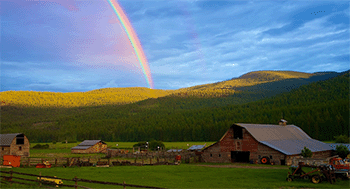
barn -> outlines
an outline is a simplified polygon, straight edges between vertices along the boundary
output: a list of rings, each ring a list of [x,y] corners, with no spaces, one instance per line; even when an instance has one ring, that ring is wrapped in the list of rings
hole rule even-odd
[[[286,122],[280,121],[280,125],[258,124],[251,124],[239,123],[233,124],[230,128],[219,141],[209,146],[202,151],[202,160],[205,162],[216,162],[220,163],[237,162],[247,162],[270,163],[281,165],[290,165],[291,159],[296,156],[300,156],[302,148],[306,147],[313,152],[313,158],[326,158],[332,156],[333,150],[329,145],[311,138],[301,129],[294,125],[286,125]]]
[[[85,140],[77,146],[71,148],[71,153],[105,153],[107,149],[107,144],[101,140]]]
[[[30,144],[28,138],[22,133],[13,133],[11,134],[0,134],[0,145],[1,149],[0,154],[2,158],[3,156],[4,155],[9,155],[24,156],[29,157],[30,155]]]

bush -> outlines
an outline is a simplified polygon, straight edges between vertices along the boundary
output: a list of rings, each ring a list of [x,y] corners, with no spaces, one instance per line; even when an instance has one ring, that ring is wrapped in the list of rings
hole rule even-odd
[[[38,144],[32,147],[35,149],[49,149],[49,144],[41,145],[42,144]]]
[[[334,139],[335,139],[335,143],[350,143],[350,138],[344,135],[338,135],[340,136],[335,136]]]
[[[311,150],[305,147],[304,148],[301,152],[301,155],[306,158],[308,157],[312,157],[312,155],[313,155]]]
[[[348,148],[344,145],[340,144],[342,145],[337,145],[336,148],[336,155],[339,155],[339,157],[343,158],[343,159],[347,157],[347,156],[350,152]]]
[[[159,147],[164,149],[165,147],[165,146],[162,141],[150,141],[147,145],[147,142],[139,142],[136,144],[132,146],[135,147],[140,147],[142,149],[148,149],[154,151],[158,150],[158,145]]]
[[[154,151],[158,150],[158,145],[161,150],[161,148],[165,149],[165,146],[162,141],[151,141],[149,144],[149,148]]]

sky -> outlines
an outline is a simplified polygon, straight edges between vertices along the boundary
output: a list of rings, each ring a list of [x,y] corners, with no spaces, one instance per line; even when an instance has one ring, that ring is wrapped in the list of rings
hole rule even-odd
[[[267,1],[163,0],[119,0],[118,4],[122,7],[138,37],[147,60],[144,64],[150,69],[149,79],[153,86],[149,84],[129,38],[118,17],[107,0],[0,0],[1,42],[1,91],[21,91],[83,92],[96,89],[114,87],[153,87],[157,89],[176,89],[222,81],[238,77],[249,72],[263,70],[286,70],[312,73],[323,71],[331,71],[342,72],[350,69],[350,31],[349,22],[350,10],[348,1]]]

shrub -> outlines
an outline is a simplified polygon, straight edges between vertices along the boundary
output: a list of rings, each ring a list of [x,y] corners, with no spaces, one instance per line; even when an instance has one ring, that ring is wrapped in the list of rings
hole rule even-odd
[[[350,152],[348,148],[344,145],[340,144],[342,145],[337,145],[336,148],[336,155],[339,155],[339,157],[343,158],[343,159],[347,157],[347,156]]]
[[[305,147],[304,148],[301,152],[301,154],[302,156],[307,158],[308,157],[312,157],[312,155],[313,155],[311,150]]]
[[[161,148],[165,149],[165,146],[162,141],[151,141],[149,144],[149,148],[154,151],[158,150],[158,146]]]
[[[338,135],[340,136],[335,136],[334,138],[336,143],[350,143],[350,138],[344,135]]]
[[[158,145],[159,147],[164,149],[165,147],[165,146],[162,141],[150,141],[147,145],[147,142],[139,142],[136,144],[132,146],[135,147],[140,147],[142,149],[147,149],[155,151],[158,150]]]

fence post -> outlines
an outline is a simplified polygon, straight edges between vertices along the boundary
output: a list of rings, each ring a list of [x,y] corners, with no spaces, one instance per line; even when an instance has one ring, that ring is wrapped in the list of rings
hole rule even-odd
[[[57,167],[57,158],[55,158],[55,167]]]
[[[39,186],[41,187],[42,186],[41,181],[41,172],[39,172]]]
[[[125,183],[126,185],[125,181],[123,181],[123,185],[124,189],[126,189]]]
[[[10,170],[10,184],[12,187],[12,175],[13,173],[12,172],[14,171]]]
[[[77,176],[75,176],[75,189],[77,189]]]

